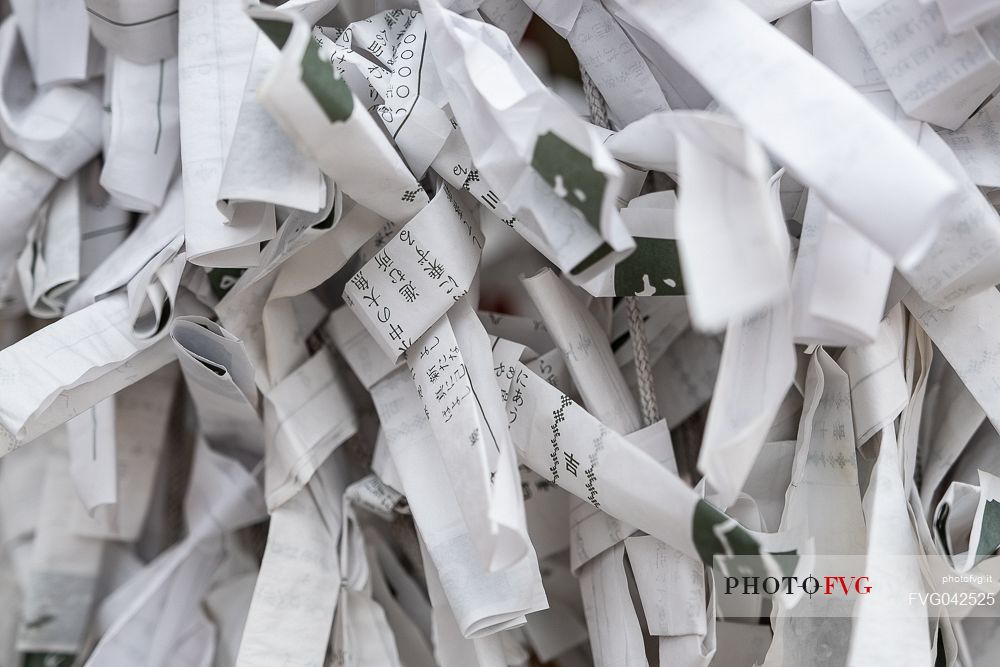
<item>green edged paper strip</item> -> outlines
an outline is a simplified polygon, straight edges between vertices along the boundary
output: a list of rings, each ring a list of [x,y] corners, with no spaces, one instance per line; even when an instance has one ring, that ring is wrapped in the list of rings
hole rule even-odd
[[[608,243],[604,242],[596,249],[577,264],[570,269],[570,275],[578,275],[582,273],[598,262],[614,250]]]
[[[71,667],[75,660],[75,656],[71,654],[47,652],[30,652],[24,654],[23,667]]]
[[[600,231],[600,220],[601,206],[607,184],[607,177],[593,167],[592,159],[550,131],[538,137],[534,149],[532,160],[532,166],[563,200],[581,212],[586,221],[596,230]],[[573,272],[578,272],[575,266]]]
[[[772,553],[762,551],[756,539],[737,521],[704,500],[697,500],[692,522],[692,539],[699,556],[706,565],[712,566],[716,557],[736,556],[747,557],[760,557],[759,561],[754,558],[742,558],[739,562],[740,574],[746,576],[754,574],[764,575],[769,573],[768,563],[788,574],[793,572],[798,562],[798,557],[795,551]]]
[[[980,536],[976,551],[975,565],[994,555],[1000,546],[1000,501],[994,500],[988,500],[984,505]]]
[[[934,525],[936,531],[942,545],[942,549],[949,557],[953,555],[951,552],[950,541],[947,529],[947,524],[950,513],[950,504],[943,504],[939,510]]]
[[[241,268],[213,268],[207,272],[209,283],[214,294],[219,299],[223,298],[236,283],[240,277],[247,269]]]
[[[344,122],[351,116],[353,109],[353,96],[345,81],[335,76],[332,64],[323,60],[319,54],[319,45],[310,37],[301,64],[301,80],[316,100],[330,122]],[[255,18],[254,20],[263,33],[280,49],[285,47],[292,30],[292,23],[273,19]]]
[[[685,295],[678,249],[676,240],[659,238],[633,237],[636,247],[632,253],[614,267],[614,293],[619,296],[630,296],[638,294],[649,296]],[[648,291],[651,286],[655,290],[652,294]]]

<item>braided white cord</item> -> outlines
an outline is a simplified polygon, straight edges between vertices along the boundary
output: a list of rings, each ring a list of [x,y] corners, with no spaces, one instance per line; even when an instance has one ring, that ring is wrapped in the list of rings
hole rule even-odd
[[[632,342],[642,416],[646,426],[654,423],[660,419],[651,367],[645,329],[636,296],[627,296],[624,298],[627,310],[629,331]],[[580,70],[584,93],[589,105],[592,123],[610,129],[610,123],[605,99],[585,69],[581,66]]]

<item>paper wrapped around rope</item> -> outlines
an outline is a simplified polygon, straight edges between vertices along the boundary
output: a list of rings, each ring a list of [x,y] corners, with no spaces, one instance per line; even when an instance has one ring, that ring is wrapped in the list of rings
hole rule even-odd
[[[446,312],[468,292],[476,272],[483,241],[477,220],[471,216],[467,195],[444,186],[427,206],[398,232],[390,241],[351,278],[344,291],[344,299],[386,353],[397,360]]]
[[[508,402],[512,438],[523,460],[534,471],[596,507],[614,515],[627,516],[642,529],[684,553],[710,564],[714,556],[740,552],[761,553],[756,541],[744,528],[698,497],[696,493],[647,455],[604,426],[570,399],[520,364],[509,391]],[[640,472],[646,479],[640,483],[636,478]]]
[[[18,446],[59,425],[101,400],[163,366],[173,358],[169,342],[163,338],[163,331],[154,337],[140,338],[134,337],[126,294],[117,294],[69,316],[1,351],[4,385],[18,388],[17,392],[5,392],[5,399],[0,410],[0,434],[4,439],[3,453],[8,453]]]
[[[526,216],[556,253],[556,262],[575,280],[584,281],[634,247],[613,206],[621,181],[621,172],[601,144],[598,130],[574,117],[564,104],[541,84],[513,48],[505,34],[483,23],[462,18],[441,8],[436,0],[421,2],[430,39],[430,48],[447,98],[477,167],[496,191],[492,205],[503,200],[516,215]],[[503,76],[495,85],[486,85],[487,79]]]
[[[948,209],[958,190],[953,182],[897,130],[840,80],[751,12],[742,3],[732,0],[697,2],[678,0],[662,4],[643,1],[617,4],[612,12],[656,40],[705,86],[763,145],[795,172],[802,181],[827,198],[828,205],[905,266],[919,258],[932,238],[937,219]],[[788,105],[779,91],[797,89],[793,107]],[[894,212],[891,220],[884,217],[886,207]],[[811,113],[809,109],[824,108],[823,114]]]
[[[101,151],[101,111],[98,91],[91,82],[80,86],[60,85],[38,88],[32,79],[30,67],[26,57],[15,17],[8,17],[0,28],[0,76],[4,83],[0,96],[0,136],[5,144],[62,178],[66,178]]]
[[[280,57],[258,90],[258,99],[303,152],[311,157],[350,197],[395,223],[407,220],[427,202],[427,196],[373,121],[362,109],[344,81],[335,76],[333,67],[322,59],[319,47],[312,38],[308,23],[296,14],[256,9],[251,13],[259,28],[281,51]],[[399,197],[384,197],[388,191]],[[358,164],[368,165],[359,171]]]
[[[1000,159],[1000,8],[991,0],[427,0],[376,6],[356,0],[147,0],[14,0],[0,4],[0,597],[0,664],[33,667],[322,665],[414,667],[852,665],[996,665],[1000,584]]]
[[[616,158],[641,167],[677,174],[680,190],[674,211],[677,259],[683,274],[684,288],[695,327],[705,330],[722,330],[731,319],[782,298],[787,291],[787,266],[788,244],[780,223],[772,194],[771,176],[763,150],[736,124],[726,117],[701,113],[664,113],[649,115],[610,137],[607,144]],[[654,252],[647,242],[639,241],[639,257],[626,259],[622,268],[641,262],[643,254],[655,253],[645,262],[660,267],[670,264],[670,251],[663,247]],[[716,197],[712,183],[727,182],[727,197]],[[660,281],[678,279],[662,277],[655,287],[661,289]],[[661,287],[671,288],[666,281]]]
[[[73,291],[128,234],[129,228],[127,212],[111,204],[107,195],[97,183],[97,165],[93,164],[71,180],[65,182],[53,193],[49,205],[38,212],[42,218],[29,233],[28,244],[18,260],[19,279],[27,296],[27,308],[33,315],[46,318],[57,317],[63,310],[69,292]]]

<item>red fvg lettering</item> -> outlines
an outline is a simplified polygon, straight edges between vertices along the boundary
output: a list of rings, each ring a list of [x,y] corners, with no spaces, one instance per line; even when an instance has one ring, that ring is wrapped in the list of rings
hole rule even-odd
[[[845,596],[849,594],[852,588],[857,594],[868,594],[871,590],[871,586],[866,584],[869,580],[868,576],[859,577],[851,576],[849,579],[843,576],[824,576],[824,595],[831,595],[835,593],[837,583]]]

